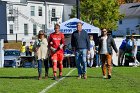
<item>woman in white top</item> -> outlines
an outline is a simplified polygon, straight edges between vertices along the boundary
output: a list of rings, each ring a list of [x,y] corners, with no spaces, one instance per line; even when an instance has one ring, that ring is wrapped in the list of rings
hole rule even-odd
[[[90,42],[90,54],[87,55],[87,60],[89,67],[92,67],[93,63],[94,55],[95,47],[95,43],[93,39],[93,36],[91,35],[89,36]]]
[[[131,50],[132,56],[133,57],[135,64],[135,66],[136,68],[139,63],[136,57],[137,53],[137,44],[136,40],[135,40],[133,35],[132,34],[130,40],[130,44],[132,47],[132,52]]]
[[[34,45],[33,49],[34,47],[35,57],[37,59],[38,65],[38,80],[42,79],[41,72],[42,74],[42,62],[44,62],[45,70],[45,79],[49,78],[48,77],[48,73],[49,65],[47,60],[48,56],[48,42],[46,38],[45,37],[44,31],[42,30],[40,30],[38,35],[38,39],[35,41]]]

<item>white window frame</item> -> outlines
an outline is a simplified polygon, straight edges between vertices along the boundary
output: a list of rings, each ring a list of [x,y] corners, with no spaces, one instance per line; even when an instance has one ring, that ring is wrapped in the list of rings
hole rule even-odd
[[[29,34],[28,31],[28,24],[26,22],[24,25],[24,35],[28,35]]]
[[[12,34],[13,34],[14,26],[15,25],[11,24],[9,26],[9,33]]]
[[[40,5],[38,8],[38,16],[42,16],[42,7]]]
[[[35,24],[33,24],[33,35],[37,35],[37,25]]]
[[[31,16],[35,16],[35,6],[30,6],[31,12],[30,10]]]
[[[56,9],[54,8],[53,7],[51,13],[52,11],[52,17],[56,17]]]

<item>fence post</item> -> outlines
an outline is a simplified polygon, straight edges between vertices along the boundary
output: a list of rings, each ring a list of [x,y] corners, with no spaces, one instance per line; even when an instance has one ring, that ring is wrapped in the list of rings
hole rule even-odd
[[[4,39],[1,39],[0,42],[0,68],[4,67],[4,47],[3,49],[4,45]]]
[[[16,34],[16,44],[17,42],[17,32]]]

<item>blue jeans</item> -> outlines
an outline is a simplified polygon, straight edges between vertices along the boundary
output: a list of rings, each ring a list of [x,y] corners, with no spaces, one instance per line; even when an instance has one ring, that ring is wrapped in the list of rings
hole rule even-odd
[[[41,74],[42,72],[42,62],[44,62],[45,72],[45,74],[48,74],[49,66],[49,64],[47,60],[46,59],[44,60],[40,59],[36,61],[38,61],[38,74]]]
[[[96,66],[101,66],[102,64],[100,60],[100,58],[99,54],[96,54]]]
[[[87,64],[86,60],[87,54],[87,49],[78,49],[80,50],[76,50],[75,56],[76,62],[76,66],[78,71],[78,75],[81,75],[86,73],[87,69]]]

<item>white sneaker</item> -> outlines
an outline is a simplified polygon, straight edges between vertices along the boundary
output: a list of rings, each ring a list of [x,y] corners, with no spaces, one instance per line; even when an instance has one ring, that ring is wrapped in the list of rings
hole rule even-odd
[[[137,66],[140,66],[140,63],[138,63]]]
[[[137,67],[137,65],[132,66],[135,67]]]
[[[99,66],[96,66],[97,69]]]
[[[106,79],[107,77],[108,76],[103,76],[103,79]]]

